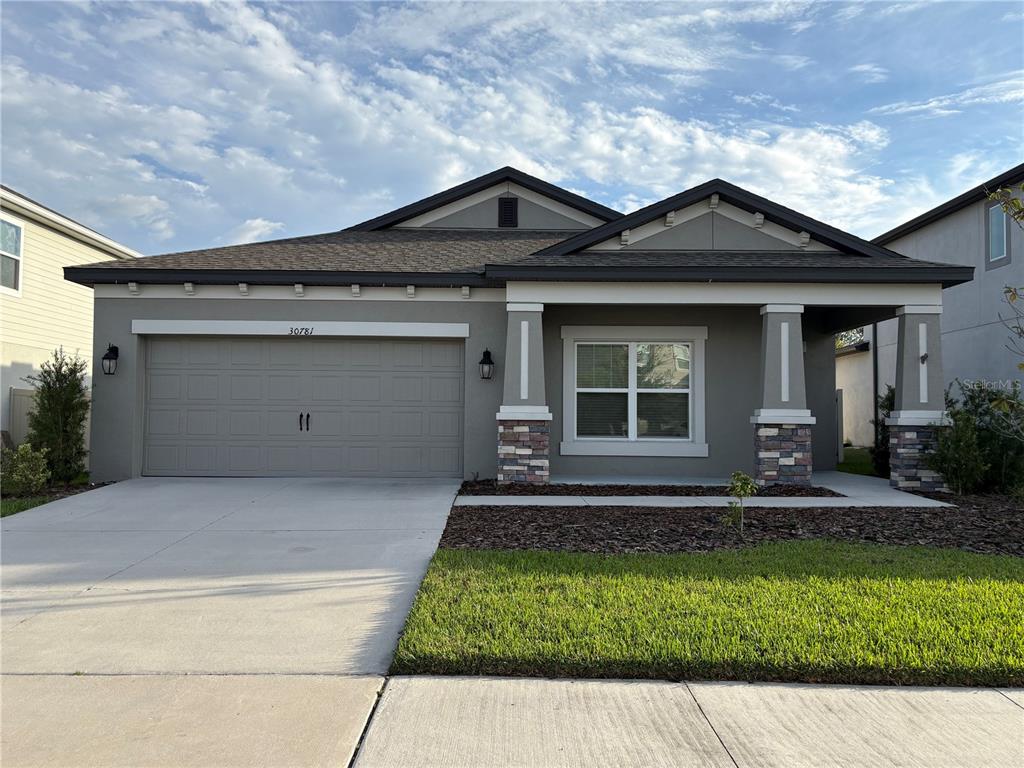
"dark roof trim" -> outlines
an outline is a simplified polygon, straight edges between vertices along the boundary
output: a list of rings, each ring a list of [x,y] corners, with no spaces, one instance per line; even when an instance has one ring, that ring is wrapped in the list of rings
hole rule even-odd
[[[867,264],[863,266],[838,268],[802,267],[594,267],[487,265],[486,270],[487,277],[502,280],[606,282],[611,281],[636,282],[785,282],[818,283],[941,283],[944,288],[970,281],[973,276],[974,267],[948,266],[873,267]]]
[[[870,350],[870,341],[865,340],[861,342],[839,348],[835,352],[835,358],[844,357],[850,355],[868,351]]]
[[[907,235],[965,207],[986,198],[989,191],[994,191],[1005,185],[1024,181],[1024,162],[976,187],[874,238],[871,242],[883,245]]]
[[[185,283],[227,285],[242,283],[253,285],[288,285],[299,283],[306,285],[342,285],[383,286],[492,287],[502,284],[479,273],[345,272],[325,270],[282,270],[162,269],[155,268],[133,269],[78,267],[64,267],[64,279],[83,285],[140,283],[145,284],[181,284]]]
[[[607,222],[623,216],[619,212],[511,167],[507,166],[390,212],[348,228],[353,230],[366,231],[383,229],[397,224],[503,182],[512,182]]]
[[[576,252],[614,236],[624,230],[644,224],[672,211],[692,205],[716,193],[723,200],[751,212],[760,212],[768,220],[791,229],[807,231],[817,240],[845,252],[867,256],[901,256],[884,248],[804,215],[716,178],[678,194],[539,251],[539,255],[563,255]]]

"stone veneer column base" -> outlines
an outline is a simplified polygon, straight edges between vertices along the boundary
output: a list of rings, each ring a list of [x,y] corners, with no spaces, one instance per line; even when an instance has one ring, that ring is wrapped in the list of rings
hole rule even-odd
[[[498,419],[498,464],[497,483],[521,483],[544,484],[549,483],[549,467],[550,435],[549,420],[508,420]]]
[[[936,425],[889,425],[890,443],[890,486],[903,490],[917,490],[939,492],[949,492],[942,475],[928,466],[928,455],[934,451],[937,445],[938,430],[944,428]]]
[[[790,484],[811,486],[812,460],[811,429],[809,425],[791,424],[754,424],[755,471],[755,479],[759,485]]]

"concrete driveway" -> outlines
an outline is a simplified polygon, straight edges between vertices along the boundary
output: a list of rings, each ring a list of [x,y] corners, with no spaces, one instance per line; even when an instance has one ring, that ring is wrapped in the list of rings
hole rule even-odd
[[[6,518],[2,525],[2,586],[3,765],[287,765],[346,764],[380,688],[407,613],[445,523],[457,480],[255,479],[146,479],[116,484]]]

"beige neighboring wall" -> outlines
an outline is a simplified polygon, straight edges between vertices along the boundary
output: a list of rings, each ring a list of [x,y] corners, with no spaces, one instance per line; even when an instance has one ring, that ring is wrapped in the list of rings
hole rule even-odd
[[[62,346],[66,352],[87,358],[91,357],[93,326],[93,298],[92,289],[63,280],[63,267],[114,259],[136,258],[139,254],[7,188],[0,190],[0,217],[22,228],[20,283],[18,291],[0,290],[0,429],[18,431],[11,436],[17,442],[23,438],[25,415],[19,411],[12,420],[12,390],[31,389],[23,378],[38,371],[41,363],[50,357],[54,349]],[[25,398],[14,397],[13,405],[24,411]]]
[[[836,389],[843,391],[843,432],[842,439],[850,441],[853,446],[864,447],[874,445],[874,426],[870,423],[874,415],[872,354],[869,348],[862,351],[852,351],[836,356]]]

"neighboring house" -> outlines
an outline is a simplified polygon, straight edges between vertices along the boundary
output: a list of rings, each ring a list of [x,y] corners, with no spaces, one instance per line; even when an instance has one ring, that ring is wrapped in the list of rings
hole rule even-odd
[[[95,366],[111,342],[118,347],[118,371],[94,377],[93,473],[100,480],[147,475],[286,475],[441,476],[543,482],[553,475],[721,477],[741,468],[765,481],[809,482],[811,468],[832,469],[837,461],[834,333],[867,322],[902,316],[907,380],[924,382],[901,396],[902,428],[941,418],[941,355],[918,362],[918,343],[936,343],[943,288],[970,281],[973,269],[911,260],[717,179],[626,216],[516,170],[504,168],[351,228],[318,235],[67,268],[67,279],[95,288]]]
[[[1018,188],[1024,181],[1024,163],[875,238],[872,242],[913,258],[975,268],[975,280],[953,287],[944,293],[941,324],[943,364],[943,388],[957,381],[983,381],[1004,386],[1023,379],[1017,365],[1023,359],[1006,348],[1010,333],[1001,319],[1012,315],[1003,297],[1004,286],[1024,287],[1024,231],[1005,214],[999,205],[989,200],[987,193],[1009,185]],[[898,324],[892,319],[865,329],[865,338],[877,347],[864,357],[869,362],[877,359],[877,383],[849,358],[837,363],[837,387],[844,391],[847,436],[859,445],[859,436],[871,431],[870,422],[875,412],[872,398],[851,397],[851,391],[863,392],[865,383],[881,394],[887,385],[896,385]]]
[[[93,296],[91,291],[63,280],[63,268],[84,261],[107,260],[122,261],[135,259],[139,254],[7,187],[0,187],[0,338],[0,373],[2,396],[0,403],[0,422],[16,444],[24,439],[31,402],[31,387],[23,378],[39,371],[39,366],[59,347],[72,354],[90,358],[93,342]]]

